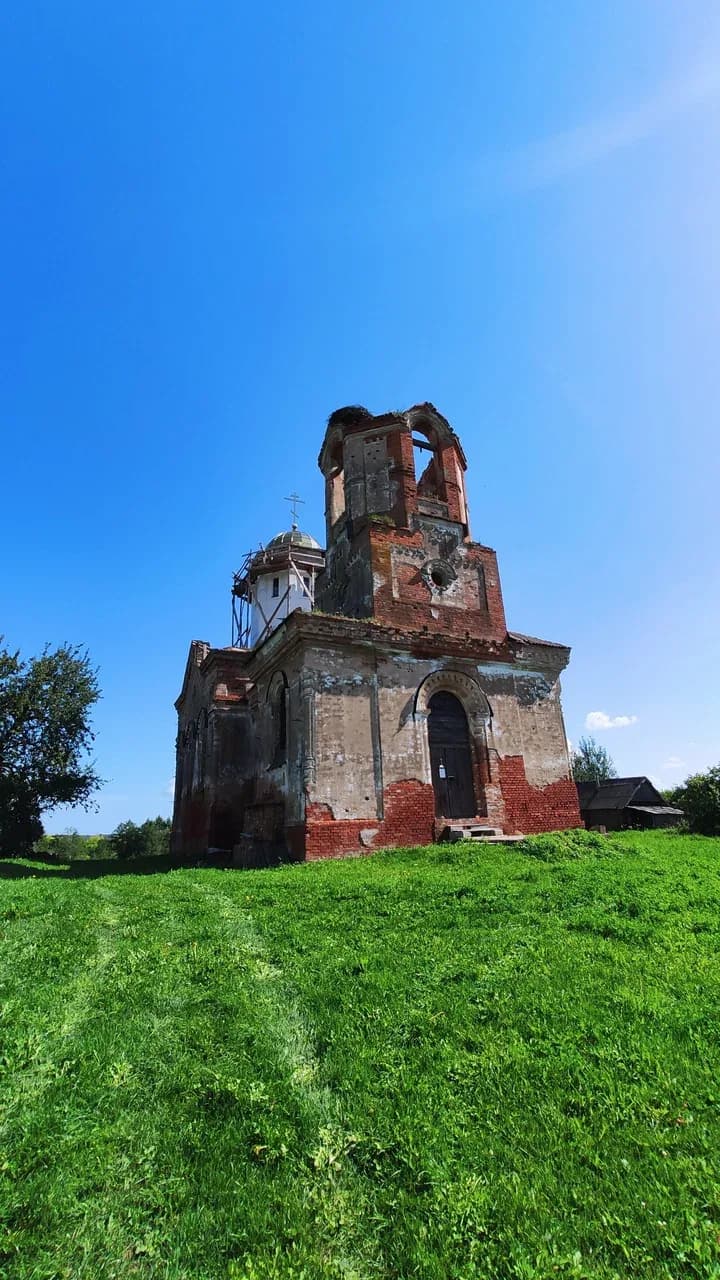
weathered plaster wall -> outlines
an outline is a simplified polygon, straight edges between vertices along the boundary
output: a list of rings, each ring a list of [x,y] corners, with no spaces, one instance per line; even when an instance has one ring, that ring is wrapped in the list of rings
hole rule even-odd
[[[343,850],[351,838],[367,847],[376,846],[387,831],[388,797],[409,784],[432,788],[426,717],[414,710],[418,691],[428,677],[434,676],[464,699],[463,680],[488,696],[492,717],[484,719],[469,714],[479,818],[485,815],[490,824],[517,830],[520,818],[530,830],[531,810],[551,825],[571,825],[577,816],[568,809],[566,794],[543,801],[545,790],[568,780],[569,768],[557,681],[549,682],[555,671],[515,669],[512,664],[484,663],[418,658],[409,653],[386,653],[353,648],[317,649],[306,655],[306,666],[313,671],[313,769],[307,784],[309,825],[321,820],[325,844],[329,838],[326,825],[334,820],[361,824],[336,830]],[[515,763],[503,772],[501,763],[506,756]]]
[[[477,670],[479,680],[488,695],[493,713],[492,721],[494,745],[500,756],[523,755],[528,779],[534,787],[542,787],[571,773],[561,708],[559,679],[552,680],[552,672],[520,670],[495,664],[479,664]]]
[[[354,651],[351,656],[343,650],[312,648],[305,657],[306,695],[310,702],[310,741],[307,752],[312,770],[307,780],[307,792],[312,803],[326,806],[336,818],[376,819],[378,806],[376,780],[378,745],[372,705],[374,697],[372,658],[361,651]]]
[[[478,817],[501,829],[530,831],[577,822],[575,791],[571,784],[557,673],[566,651],[538,645],[523,647],[514,662],[421,656],[351,640],[358,623],[347,623],[345,641],[298,643],[299,622],[292,619],[253,654],[234,657],[226,651],[197,649],[181,703],[175,843],[191,853],[212,846],[230,848],[245,834],[259,842],[310,856],[433,839],[434,808],[426,711],[421,708],[420,690],[448,687],[464,702],[470,727]],[[286,689],[286,739],[279,747],[279,689]]]
[[[354,538],[350,538],[347,523],[342,521],[326,554],[325,571],[318,577],[316,591],[316,606],[321,612],[349,617],[366,617],[371,615],[373,603],[372,576],[367,529]]]

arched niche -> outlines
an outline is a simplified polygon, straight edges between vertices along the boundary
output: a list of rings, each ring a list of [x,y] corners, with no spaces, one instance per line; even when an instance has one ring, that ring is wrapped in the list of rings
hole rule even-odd
[[[438,515],[446,514],[449,519],[460,522],[468,532],[468,517],[464,473],[467,465],[460,441],[446,420],[430,405],[416,407],[405,415],[411,434],[418,498],[421,512]]]
[[[319,459],[319,466],[325,478],[326,494],[326,522],[328,538],[332,529],[345,514],[346,506],[344,449],[344,437],[342,423],[334,426],[329,425]]]
[[[486,694],[474,676],[458,670],[446,669],[432,673],[422,681],[415,695],[414,720],[428,724],[433,702],[437,694],[452,695],[464,712],[469,732],[469,744],[477,812],[478,817],[487,813],[487,786],[494,781],[492,761],[492,709]],[[433,734],[427,734],[427,740],[431,777],[436,798],[436,810],[439,816],[443,801],[441,764],[449,765],[456,774],[459,760],[443,760],[437,749],[445,744],[441,741],[433,743]],[[459,813],[443,813],[448,819],[468,815]],[[437,699],[435,703],[436,709],[443,700]]]
[[[429,710],[429,701],[436,692],[446,691],[454,694],[462,704],[468,717],[472,733],[489,727],[492,719],[492,711],[488,698],[477,681],[465,672],[449,669],[435,672],[426,677],[420,685],[415,696],[413,711],[416,718],[426,718]]]
[[[422,420],[411,428],[417,497],[445,503],[447,499],[446,487],[438,443],[437,434],[431,424]]]
[[[343,444],[341,437],[337,437],[332,443],[328,452],[328,466],[325,473],[326,481],[326,518],[328,529],[332,529],[339,520],[345,515],[346,507],[345,478]]]
[[[429,699],[428,740],[430,755],[432,785],[435,796],[436,816],[452,819],[474,818],[479,812],[474,779],[475,761],[471,743],[468,719],[463,704],[456,694],[446,689],[437,690]]]
[[[451,445],[459,451],[463,464],[466,460],[459,439],[447,420],[430,404],[416,406],[406,412],[405,417],[410,429],[421,433],[429,438],[435,447],[441,447],[445,445]]]
[[[272,728],[271,751],[271,767],[278,767],[286,762],[287,754],[288,696],[288,681],[284,671],[280,670],[275,672],[269,681],[266,700],[269,710]]]

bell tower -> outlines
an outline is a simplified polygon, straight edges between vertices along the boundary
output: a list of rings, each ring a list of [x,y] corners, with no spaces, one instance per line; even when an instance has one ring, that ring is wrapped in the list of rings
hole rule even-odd
[[[325,612],[359,618],[372,618],[408,631],[437,632],[501,643],[507,634],[495,552],[471,540],[465,485],[466,458],[459,439],[445,418],[429,403],[401,412],[374,416],[358,405],[337,410],[330,417],[318,464],[326,480],[327,570],[318,583],[317,606]]]

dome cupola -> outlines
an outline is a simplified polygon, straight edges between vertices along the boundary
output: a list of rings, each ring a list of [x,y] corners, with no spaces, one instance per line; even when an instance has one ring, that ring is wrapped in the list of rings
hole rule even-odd
[[[233,589],[234,644],[252,648],[260,644],[296,609],[310,611],[314,605],[316,577],[324,570],[325,556],[322,547],[311,535],[300,530],[295,518],[291,529],[277,534],[266,544],[248,556],[242,569],[234,576]],[[240,615],[236,609],[235,599],[240,600]]]

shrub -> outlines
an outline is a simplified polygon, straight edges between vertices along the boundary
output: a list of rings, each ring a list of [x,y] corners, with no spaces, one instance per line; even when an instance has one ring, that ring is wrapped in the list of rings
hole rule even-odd
[[[720,765],[716,765],[705,772],[691,776],[672,793],[672,802],[683,810],[689,830],[695,833],[711,836],[720,835]]]

